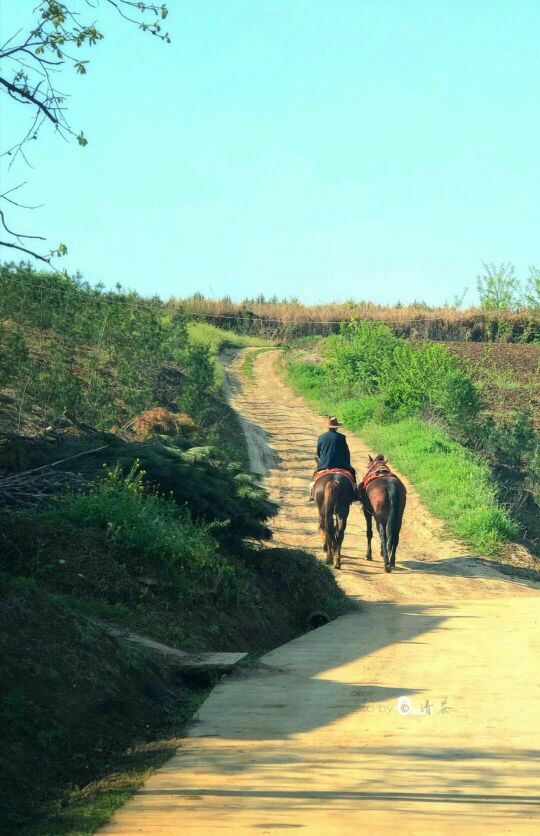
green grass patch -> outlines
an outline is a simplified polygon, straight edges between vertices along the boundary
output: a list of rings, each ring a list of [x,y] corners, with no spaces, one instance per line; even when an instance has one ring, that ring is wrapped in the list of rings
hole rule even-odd
[[[25,836],[90,836],[106,824],[117,810],[126,803],[133,794],[144,785],[151,775],[173,756],[180,743],[180,738],[163,729],[165,733],[161,739],[129,747],[111,760],[107,773],[101,778],[82,787],[66,791],[62,800],[49,805],[49,813],[41,820],[24,829]],[[176,722],[177,733],[181,733],[183,724],[192,717],[208,695],[212,688],[200,686],[186,693],[178,711]]]
[[[488,467],[482,460],[458,443],[451,440],[441,428],[413,417],[398,422],[384,425],[367,421],[361,433],[373,450],[384,453],[398,469],[410,479],[431,512],[446,523],[449,530],[482,554],[493,554],[503,542],[516,536],[517,530],[516,526],[499,502],[496,489]]]
[[[272,341],[267,339],[243,335],[239,335],[231,331],[225,330],[206,322],[189,322],[187,326],[189,340],[209,346],[213,354],[218,354],[223,349],[229,347],[237,348],[252,347],[271,347],[274,345]]]
[[[254,369],[254,363],[257,356],[271,349],[265,347],[246,353],[241,366],[241,370],[243,374],[251,380],[255,380]]]
[[[206,322],[188,322],[187,327],[188,337],[191,342],[208,347],[214,364],[215,372],[215,383],[217,388],[221,388],[223,381],[223,369],[219,359],[220,352],[227,348],[268,347],[274,347],[272,341],[267,339],[241,335],[215,326]]]

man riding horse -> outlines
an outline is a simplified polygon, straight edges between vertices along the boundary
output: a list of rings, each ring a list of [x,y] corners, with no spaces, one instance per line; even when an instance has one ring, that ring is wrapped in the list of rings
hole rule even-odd
[[[318,473],[325,470],[347,470],[352,476],[355,483],[356,479],[356,472],[351,464],[350,453],[345,434],[337,432],[338,427],[343,426],[335,416],[329,416],[327,423],[327,430],[319,436],[317,443],[317,467],[313,476],[313,480],[310,486],[310,501],[313,501],[313,489]]]
[[[339,569],[341,565],[341,550],[350,504],[356,500],[356,475],[350,460],[350,453],[345,436],[337,431],[337,427],[342,426],[335,416],[329,416],[327,426],[327,431],[320,436],[317,443],[317,469],[313,475],[310,500],[315,499],[319,512],[319,526],[328,563]]]
[[[368,551],[366,555],[367,561],[372,559],[371,541],[373,534],[373,520],[375,520],[380,538],[385,571],[390,573],[395,565],[396,554],[406,501],[406,488],[397,475],[392,473],[382,453],[373,458],[369,456],[369,467],[358,489],[356,482],[356,473],[350,462],[350,453],[345,436],[337,431],[341,424],[334,415],[328,419],[327,431],[319,437],[317,445],[317,467],[311,483],[310,501],[315,500],[319,513],[319,526],[327,561],[337,569],[341,568],[341,551],[350,505],[357,500],[361,502],[367,526]]]

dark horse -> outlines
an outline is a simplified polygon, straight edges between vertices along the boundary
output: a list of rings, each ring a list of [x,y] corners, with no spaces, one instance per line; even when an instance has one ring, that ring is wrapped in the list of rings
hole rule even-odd
[[[321,476],[316,480],[313,491],[313,495],[319,511],[319,526],[327,562],[337,569],[341,568],[341,548],[344,536],[351,503],[356,500],[355,491],[350,479],[342,473],[329,473]]]
[[[366,560],[372,560],[372,554],[371,543],[373,535],[372,519],[375,518],[381,544],[381,555],[384,559],[385,571],[389,573],[395,565],[395,559],[406,501],[406,489],[400,479],[391,472],[382,455],[377,455],[374,460],[369,456],[369,465],[368,470],[360,486],[359,493],[362,504],[367,526],[367,547]]]

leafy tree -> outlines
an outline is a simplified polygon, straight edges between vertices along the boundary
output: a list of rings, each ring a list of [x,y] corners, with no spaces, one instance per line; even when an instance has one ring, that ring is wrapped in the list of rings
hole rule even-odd
[[[524,300],[527,307],[534,310],[540,310],[540,270],[532,265],[530,268],[530,273],[524,288]]]
[[[88,72],[89,59],[80,50],[93,48],[105,36],[94,19],[94,4],[88,0],[38,0],[34,13],[34,21],[30,31],[18,30],[0,48],[0,88],[12,101],[31,108],[32,118],[28,130],[10,147],[3,152],[9,158],[9,168],[20,157],[27,163],[28,144],[37,139],[44,126],[49,125],[65,139],[74,137],[80,146],[86,146],[88,141],[83,131],[72,126],[67,116],[66,97],[58,85],[58,79],[68,68],[81,76]],[[170,42],[169,35],[162,30],[162,23],[169,13],[166,5],[140,0],[104,0],[105,4],[112,7],[123,19],[165,42]],[[25,235],[12,229],[0,208],[0,221],[7,239],[0,241],[0,246],[20,251],[47,263],[55,256],[66,255],[67,249],[63,243],[47,254],[35,252],[33,240],[45,240],[40,236]],[[0,200],[5,204],[28,208],[15,199],[14,194],[23,183],[0,194]]]
[[[484,273],[477,277],[477,287],[480,297],[481,307],[487,310],[508,310],[517,307],[520,290],[520,284],[513,265],[509,263],[503,263],[497,266],[492,263],[483,263]]]

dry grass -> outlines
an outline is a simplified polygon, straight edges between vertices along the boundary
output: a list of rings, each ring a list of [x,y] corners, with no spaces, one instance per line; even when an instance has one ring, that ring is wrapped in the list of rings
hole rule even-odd
[[[387,323],[408,336],[437,338],[437,331],[445,331],[443,338],[483,340],[497,337],[497,328],[491,336],[489,331],[494,321],[504,323],[505,338],[513,341],[529,329],[540,335],[540,312],[529,310],[518,312],[507,311],[493,312],[474,307],[463,310],[450,306],[430,307],[421,302],[406,306],[394,305],[380,305],[366,301],[305,305],[294,299],[284,300],[247,299],[237,303],[227,297],[220,299],[206,299],[200,293],[186,299],[172,299],[168,304],[175,307],[181,304],[190,315],[213,321],[219,326],[251,334],[258,333],[273,336],[327,334],[337,331],[340,323],[356,319],[373,319]],[[525,337],[522,341],[530,341],[533,337]]]

